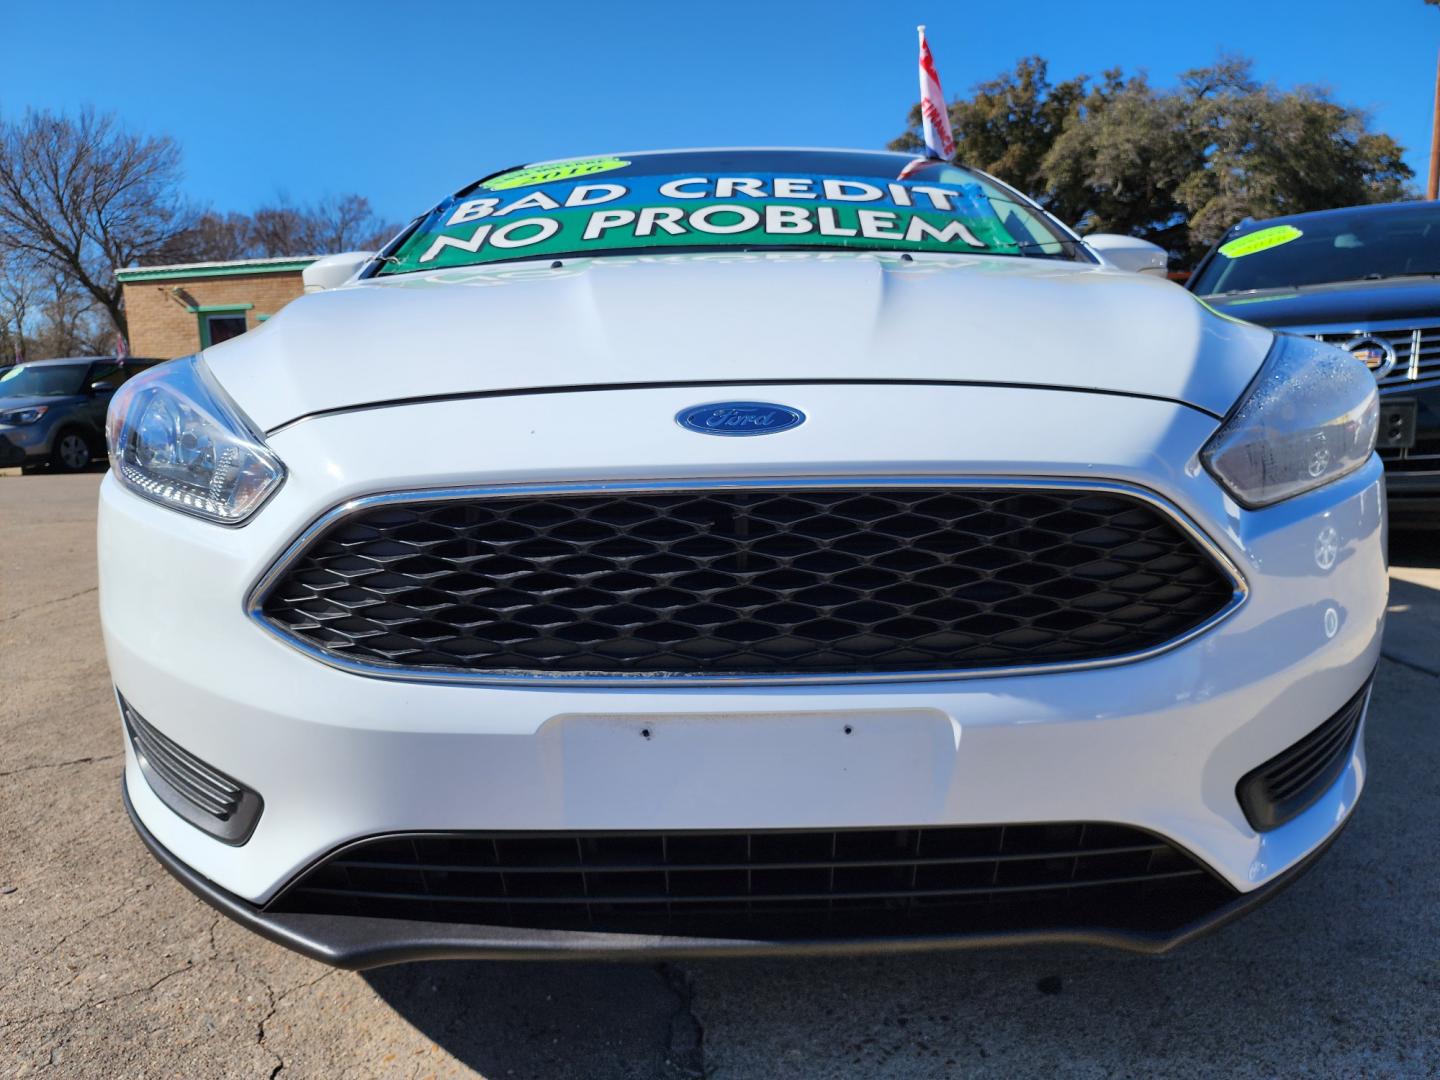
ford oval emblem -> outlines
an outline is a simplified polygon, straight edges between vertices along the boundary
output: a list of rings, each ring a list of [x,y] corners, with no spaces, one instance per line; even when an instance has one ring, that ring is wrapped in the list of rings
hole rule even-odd
[[[682,427],[704,434],[724,436],[753,436],[771,434],[795,428],[805,421],[805,414],[791,407],[762,402],[727,401],[694,406],[677,413],[676,420]]]

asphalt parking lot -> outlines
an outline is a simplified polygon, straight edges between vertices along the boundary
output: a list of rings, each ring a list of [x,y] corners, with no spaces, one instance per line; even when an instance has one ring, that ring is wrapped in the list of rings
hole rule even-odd
[[[190,895],[152,860],[132,831],[120,802],[121,742],[97,624],[93,510],[99,473],[76,476],[0,476],[0,1076],[155,1077],[576,1077],[1289,1076],[1440,1076],[1440,535],[1396,536],[1388,638],[1369,719],[1370,784],[1352,825],[1315,871],[1254,915],[1170,956],[1154,959],[1077,949],[845,960],[772,960],[617,966],[422,964],[357,974],[326,969],[236,928]]]

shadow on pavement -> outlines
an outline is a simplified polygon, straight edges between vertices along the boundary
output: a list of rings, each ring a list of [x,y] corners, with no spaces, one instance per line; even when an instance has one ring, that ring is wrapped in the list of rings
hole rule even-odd
[[[1392,568],[1383,649],[1386,657],[1432,675],[1440,675],[1440,569],[1440,530],[1392,534],[1390,550]]]
[[[1393,530],[1390,536],[1390,558],[1393,565],[1421,568],[1440,568],[1440,526],[1432,530]]]
[[[559,962],[545,964],[421,963],[381,969],[363,975],[374,991],[427,1037],[483,1076],[503,1080],[561,1080],[568,1077],[691,1077],[701,1072],[699,1031],[688,1009],[688,992],[682,972],[665,965],[583,965]]]

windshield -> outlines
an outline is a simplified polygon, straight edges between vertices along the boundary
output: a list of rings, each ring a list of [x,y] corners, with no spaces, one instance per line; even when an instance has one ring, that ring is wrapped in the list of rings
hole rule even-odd
[[[1440,208],[1434,203],[1415,203],[1294,218],[1291,223],[1255,223],[1221,245],[1191,285],[1192,290],[1203,295],[1253,290],[1290,288],[1338,282],[1440,274]]]
[[[56,397],[80,394],[90,364],[84,363],[71,365],[16,365],[0,374],[0,397]]]
[[[969,170],[903,155],[843,151],[700,151],[585,159],[517,169],[491,177],[441,204],[386,259],[381,275],[517,260],[634,253],[839,248],[1082,259],[1077,243],[1054,228],[1037,209]]]

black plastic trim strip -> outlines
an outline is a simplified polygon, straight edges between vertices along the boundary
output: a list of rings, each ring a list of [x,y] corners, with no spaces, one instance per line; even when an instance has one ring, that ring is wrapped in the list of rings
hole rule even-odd
[[[953,935],[817,940],[761,941],[539,930],[341,916],[268,913],[223,889],[188,867],[161,845],[137,817],[122,778],[122,798],[135,830],[155,858],[186,888],[226,916],[267,939],[334,967],[360,970],[401,963],[444,959],[645,961],[765,955],[869,955],[1041,945],[1089,945],[1151,955],[1164,954],[1217,929],[1273,898],[1313,866],[1341,833],[1348,819],[1298,864],[1268,884],[1244,894],[1175,932],[1163,933],[1082,928]]]
[[[257,792],[205,764],[150,724],[117,690],[116,695],[126,735],[130,741],[141,773],[157,798],[178,816],[199,830],[232,847],[243,846],[251,837],[263,811],[263,800]],[[226,810],[222,799],[213,792],[205,790],[175,762],[184,760],[178,755],[185,755],[235,789],[233,804]],[[161,753],[171,755],[166,761],[173,773],[157,767]],[[148,759],[153,752],[158,762]]]
[[[267,438],[305,421],[323,417],[378,409],[454,401],[557,394],[735,386],[901,386],[978,387],[1086,394],[1147,400],[1182,406],[1216,420],[1223,420],[1222,415],[1189,402],[1164,396],[1091,387],[1060,385],[1040,385],[1000,381],[968,380],[805,378],[772,378],[765,379],[690,380],[656,381],[592,385],[580,384],[512,388],[395,398],[322,409],[299,415],[266,430]]]
[[[1287,747],[1247,773],[1236,783],[1236,797],[1249,824],[1258,832],[1266,832],[1287,824],[1319,801],[1343,773],[1362,735],[1375,676],[1373,670],[1360,688],[1333,714]]]

